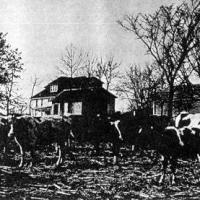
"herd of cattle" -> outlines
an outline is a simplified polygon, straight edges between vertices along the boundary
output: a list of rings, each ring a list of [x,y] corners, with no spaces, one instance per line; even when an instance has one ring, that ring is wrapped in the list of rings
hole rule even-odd
[[[26,151],[29,151],[32,158],[30,164],[31,167],[36,159],[36,150],[40,147],[44,147],[44,145],[50,145],[55,144],[59,156],[55,166],[59,166],[63,163],[66,153],[70,153],[70,141],[74,140],[79,143],[89,142],[94,145],[97,155],[100,151],[99,147],[100,143],[112,143],[112,151],[114,158],[114,162],[116,162],[120,151],[120,147],[125,144],[133,145],[137,149],[147,149],[154,150],[163,156],[162,164],[163,164],[162,174],[160,178],[159,183],[164,181],[168,164],[170,164],[171,170],[171,182],[175,183],[175,174],[178,158],[193,158],[195,159],[199,157],[200,151],[200,114],[190,114],[186,112],[181,112],[174,120],[170,120],[165,116],[157,116],[153,115],[149,116],[144,116],[140,115],[134,116],[131,112],[121,114],[117,113],[110,116],[97,115],[89,124],[84,118],[79,116],[63,117],[56,118],[48,117],[17,116],[7,117],[0,117],[0,128],[1,140],[0,142],[6,158],[8,146],[11,141],[15,141],[19,147],[21,156],[19,167],[23,167],[24,163],[24,155]]]

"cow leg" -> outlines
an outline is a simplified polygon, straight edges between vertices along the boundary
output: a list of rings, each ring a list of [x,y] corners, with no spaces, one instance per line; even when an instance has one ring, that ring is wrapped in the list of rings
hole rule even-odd
[[[58,159],[56,163],[56,167],[58,167],[62,162],[62,153],[63,153],[60,145],[58,145]]]
[[[113,165],[119,164],[118,163],[118,159],[119,155],[120,147],[118,143],[113,143],[113,156],[114,154],[113,159]]]
[[[118,162],[118,158],[115,154],[113,157],[113,165],[116,165]]]
[[[69,137],[67,141],[68,147],[69,149],[71,146],[71,139]]]
[[[31,149],[30,153],[31,151],[31,160],[29,166],[29,167],[32,171],[32,168],[36,161],[36,158],[35,149]]]
[[[54,144],[53,144],[55,148],[55,152],[58,153],[58,144],[56,143]]]
[[[108,146],[107,143],[102,143],[103,155],[103,162],[106,164],[107,163],[106,154],[105,152]]]
[[[22,147],[18,141],[16,137],[14,137],[14,139],[16,143],[19,147],[20,151],[20,164],[18,166],[19,168],[23,167],[24,163],[24,152]]]
[[[175,183],[175,175],[177,163],[177,159],[176,158],[172,158],[170,161],[171,165],[172,176],[171,177],[171,184],[174,185]]]
[[[7,163],[8,157],[8,150],[7,143],[6,143],[3,148],[3,161],[4,159],[3,163]]]
[[[62,164],[63,163],[65,158],[66,152],[65,144],[64,143],[60,145],[61,155],[61,159],[60,164]]]
[[[197,153],[197,159],[199,163],[200,161],[200,155],[198,154]]]
[[[162,184],[165,178],[167,168],[168,162],[168,158],[166,157],[164,157],[164,159],[162,163],[163,165],[162,174],[159,180],[159,184]]]
[[[99,142],[95,142],[94,145],[94,147],[96,151],[96,155],[99,156],[100,154]]]

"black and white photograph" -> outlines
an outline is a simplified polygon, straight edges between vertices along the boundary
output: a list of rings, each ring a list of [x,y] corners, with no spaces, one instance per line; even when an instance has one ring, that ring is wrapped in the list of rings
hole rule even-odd
[[[200,199],[200,0],[8,0],[0,0],[0,189],[0,200],[126,200],[196,200]]]

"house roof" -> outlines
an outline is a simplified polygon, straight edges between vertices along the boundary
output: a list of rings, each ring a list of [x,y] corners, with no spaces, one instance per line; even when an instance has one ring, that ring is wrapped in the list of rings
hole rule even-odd
[[[103,82],[100,80],[94,77],[89,77],[82,76],[73,78],[67,77],[60,77],[51,82],[46,86],[44,87],[46,88],[50,86],[51,85],[57,84],[65,86],[64,88],[66,89],[77,88],[86,88],[90,87],[101,86]]]
[[[95,88],[97,89],[92,89],[76,90],[64,90],[58,94],[56,96],[53,101],[54,102],[59,102],[63,100],[63,99],[65,100],[76,99],[78,97],[83,97],[87,96],[94,97],[98,98],[99,96],[107,98],[116,98],[116,96],[103,88]]]
[[[87,77],[81,76],[83,77],[77,77],[73,78],[67,77],[60,77],[51,82],[47,85],[46,84],[45,89],[33,96],[32,99],[36,98],[49,97],[53,97],[60,93],[61,92],[66,89],[71,89],[69,90],[75,89],[79,89],[96,88],[101,88],[103,82],[100,80],[94,77]],[[50,89],[49,89],[51,85],[55,85],[57,84],[58,86],[58,91],[56,92],[50,92]]]
[[[32,99],[36,98],[49,97],[53,97],[56,95],[51,93],[50,92],[48,89],[45,89],[35,95],[30,98]]]
[[[46,106],[44,107],[31,108],[34,110],[41,111],[50,111],[51,110],[51,106]]]

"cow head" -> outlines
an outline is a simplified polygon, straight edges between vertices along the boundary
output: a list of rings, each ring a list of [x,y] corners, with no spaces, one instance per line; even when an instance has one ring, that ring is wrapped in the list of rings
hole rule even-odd
[[[184,111],[180,112],[180,114],[176,117],[175,122],[175,127],[179,128],[183,126],[180,124],[180,123],[184,117],[186,117],[189,113],[185,111]]]
[[[26,117],[22,116],[21,116],[11,115],[13,116],[9,116],[8,121],[9,129],[8,134],[8,138],[10,138],[14,137],[16,131],[23,129],[27,128],[26,127],[24,122]]]
[[[184,146],[184,144],[182,140],[181,135],[183,135],[183,133],[181,129],[176,129],[178,128],[171,126],[169,126],[165,128],[165,132],[169,132],[168,131],[172,133],[176,133],[175,134],[179,142],[180,147],[181,146]]]
[[[114,126],[117,131],[118,135],[118,137],[122,142],[123,140],[122,134],[119,127],[120,120],[117,120],[113,122],[111,120],[110,124],[113,126]]]
[[[9,130],[8,133],[8,138],[10,138],[14,137],[14,123],[16,119],[14,116],[9,116],[8,119]]]

